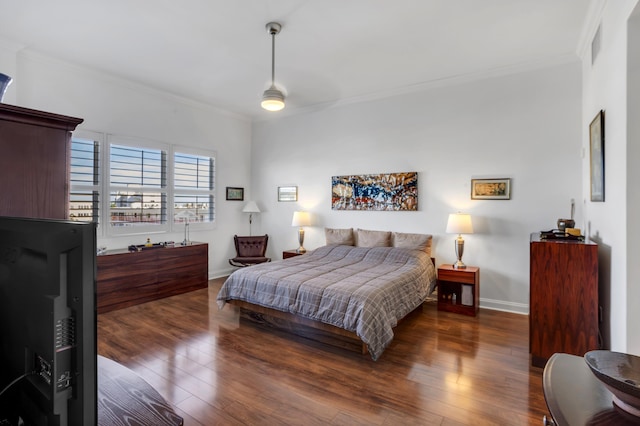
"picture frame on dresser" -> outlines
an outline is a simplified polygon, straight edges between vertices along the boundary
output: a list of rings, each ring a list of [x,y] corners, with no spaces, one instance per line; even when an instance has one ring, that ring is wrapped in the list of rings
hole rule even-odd
[[[601,109],[591,122],[589,126],[590,142],[590,194],[592,202],[604,202],[605,190],[604,140],[604,111]]]

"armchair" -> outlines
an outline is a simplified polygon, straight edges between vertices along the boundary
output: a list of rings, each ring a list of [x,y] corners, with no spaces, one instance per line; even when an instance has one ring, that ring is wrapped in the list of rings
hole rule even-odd
[[[234,235],[234,241],[236,252],[236,257],[229,259],[229,263],[233,266],[240,267],[244,267],[266,262],[270,262],[272,258],[265,257],[268,240],[268,235],[266,234],[262,236],[240,236]]]

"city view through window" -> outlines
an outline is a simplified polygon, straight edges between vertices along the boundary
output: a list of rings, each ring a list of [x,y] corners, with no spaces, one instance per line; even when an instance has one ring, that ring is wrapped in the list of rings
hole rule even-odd
[[[174,223],[209,223],[214,221],[214,157],[175,153],[172,160],[172,188],[167,187],[168,168],[166,151],[155,149],[141,148],[111,144],[109,159],[109,193],[107,202],[109,227],[132,227],[142,225],[149,226],[166,224],[171,204]],[[75,139],[72,142],[70,216],[71,220],[99,222],[100,213],[100,150],[97,142]]]

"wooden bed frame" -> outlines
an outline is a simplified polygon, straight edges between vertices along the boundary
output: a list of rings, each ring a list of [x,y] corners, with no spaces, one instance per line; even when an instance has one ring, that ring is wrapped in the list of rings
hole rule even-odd
[[[293,334],[310,339],[342,348],[358,351],[364,355],[368,353],[367,345],[354,333],[338,327],[289,313],[238,300],[229,300],[227,303],[240,307],[240,317],[261,325],[287,331]]]
[[[335,326],[306,318],[298,315],[269,308],[239,300],[230,300],[226,302],[240,308],[240,317],[260,325],[287,331],[293,334],[334,346],[360,352],[363,355],[368,354],[368,347],[355,333]],[[421,303],[416,309],[405,316],[405,318],[417,310],[423,308]],[[435,267],[435,257],[431,259]]]

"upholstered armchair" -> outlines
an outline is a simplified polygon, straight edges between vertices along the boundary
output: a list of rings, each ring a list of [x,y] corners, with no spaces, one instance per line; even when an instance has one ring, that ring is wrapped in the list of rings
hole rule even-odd
[[[268,240],[268,235],[267,234],[260,236],[240,236],[234,235],[234,241],[236,252],[236,257],[229,259],[229,263],[233,266],[240,267],[244,267],[272,261],[271,259],[265,256]]]

